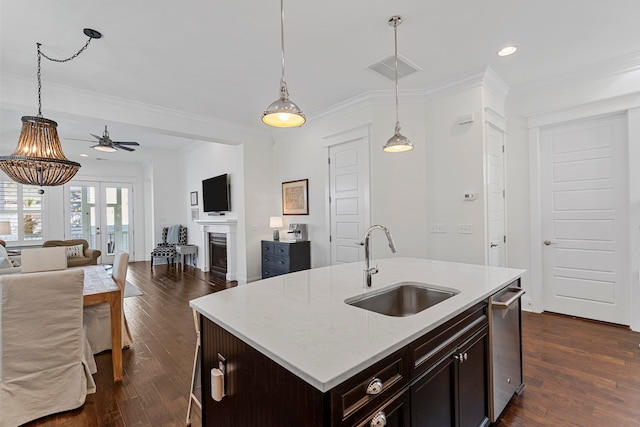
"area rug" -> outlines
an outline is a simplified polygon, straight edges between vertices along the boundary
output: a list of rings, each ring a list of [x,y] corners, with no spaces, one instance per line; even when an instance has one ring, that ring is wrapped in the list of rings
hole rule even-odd
[[[143,292],[137,287],[128,281],[126,281],[124,293],[124,298],[143,295]]]

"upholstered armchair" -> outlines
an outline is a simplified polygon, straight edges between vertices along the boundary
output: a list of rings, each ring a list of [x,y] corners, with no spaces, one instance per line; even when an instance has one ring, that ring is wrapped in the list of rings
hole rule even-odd
[[[42,246],[43,248],[50,247],[64,246],[67,247],[79,245],[82,245],[83,250],[82,256],[76,256],[68,257],[68,267],[73,267],[89,265],[97,265],[97,261],[101,254],[101,251],[97,249],[90,249],[87,241],[83,239],[75,239],[73,240],[53,240],[45,241]]]
[[[151,268],[153,270],[154,258],[166,258],[169,265],[170,259],[172,264],[177,256],[176,245],[187,245],[187,227],[180,225],[176,226],[168,227],[164,227],[162,231],[162,240],[151,253]]]

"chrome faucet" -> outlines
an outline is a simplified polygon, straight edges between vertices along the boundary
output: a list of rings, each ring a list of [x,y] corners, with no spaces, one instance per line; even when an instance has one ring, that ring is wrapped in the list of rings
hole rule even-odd
[[[365,234],[364,244],[365,250],[365,277],[367,287],[372,287],[372,274],[378,273],[378,266],[370,268],[370,253],[369,244],[371,232],[375,229],[380,229],[384,231],[388,240],[388,243],[392,253],[396,253],[396,247],[390,232],[386,226],[380,225],[374,225],[369,228]]]

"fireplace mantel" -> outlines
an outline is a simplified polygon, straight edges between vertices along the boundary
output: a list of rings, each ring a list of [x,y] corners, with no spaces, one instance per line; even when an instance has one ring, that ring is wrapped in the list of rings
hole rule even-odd
[[[226,234],[227,246],[227,268],[226,281],[237,280],[236,261],[236,239],[237,219],[233,218],[217,217],[215,218],[194,220],[200,226],[203,233],[204,251],[204,267],[203,271],[210,272],[209,237],[209,233],[219,233]]]

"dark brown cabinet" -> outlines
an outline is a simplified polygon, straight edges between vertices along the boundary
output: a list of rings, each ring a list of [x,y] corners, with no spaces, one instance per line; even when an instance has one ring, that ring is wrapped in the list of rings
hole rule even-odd
[[[487,326],[457,348],[429,370],[411,386],[411,417],[413,426],[441,426],[470,427],[485,426],[489,424],[488,382],[487,358],[488,352]]]
[[[304,241],[291,242],[269,241],[263,240],[261,243],[262,265],[262,277],[263,279],[288,273],[303,270],[310,268],[310,241]]]

